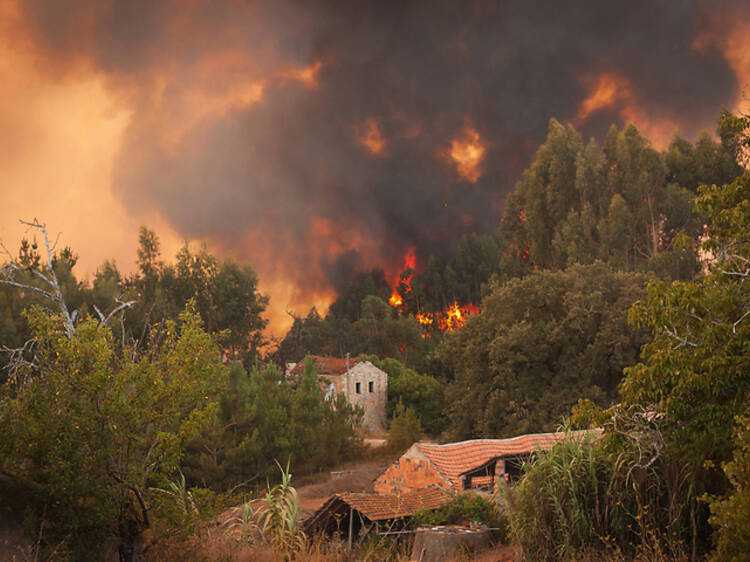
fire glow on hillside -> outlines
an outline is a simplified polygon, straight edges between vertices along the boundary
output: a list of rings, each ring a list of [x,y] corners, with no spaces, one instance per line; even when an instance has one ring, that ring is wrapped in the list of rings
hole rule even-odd
[[[602,135],[613,121],[620,127],[630,120],[661,149],[677,128],[687,139],[714,128],[718,107],[738,108],[750,80],[750,10],[747,2],[609,3],[585,0],[573,10],[559,2],[545,7],[526,2],[418,3],[269,1],[151,2],[76,2],[7,0],[0,3],[0,91],[7,149],[0,156],[6,180],[0,199],[0,236],[9,241],[23,234],[11,230],[19,216],[47,218],[81,257],[78,268],[91,275],[105,259],[115,259],[123,271],[134,268],[133,248],[140,224],[154,228],[163,240],[164,259],[173,256],[183,239],[206,240],[212,249],[251,263],[269,300],[270,331],[281,333],[289,326],[288,309],[303,315],[313,305],[324,310],[357,274],[373,267],[392,268],[410,246],[418,261],[441,256],[465,234],[496,230],[506,197],[545,136],[550,116],[575,125],[585,137]]]
[[[428,331],[452,331],[463,326],[466,322],[467,317],[479,313],[480,309],[471,303],[462,306],[455,301],[444,310],[437,312],[418,312],[414,314],[420,325]],[[415,272],[416,258],[412,247],[404,257],[402,270],[398,279],[395,283],[389,301],[390,306],[405,312],[404,299],[412,290],[411,283]]]

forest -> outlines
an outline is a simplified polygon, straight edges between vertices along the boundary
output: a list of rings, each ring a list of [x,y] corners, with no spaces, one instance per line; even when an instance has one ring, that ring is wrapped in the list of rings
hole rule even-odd
[[[507,198],[497,230],[466,235],[440,255],[414,256],[407,247],[398,283],[389,283],[384,269],[359,270],[326,311],[310,309],[277,342],[267,339],[264,314],[269,304],[251,264],[213,253],[206,244],[186,243],[173,258],[162,255],[158,233],[144,226],[138,238],[136,270],[124,274],[112,260],[102,264],[90,279],[76,276],[77,251],[52,240],[54,222],[28,221],[28,236],[6,256],[0,275],[0,477],[12,478],[24,498],[23,523],[44,558],[96,559],[115,536],[123,560],[142,560],[147,530],[153,545],[192,525],[281,482],[289,471],[303,478],[373,455],[362,441],[361,412],[340,396],[325,400],[310,360],[298,382],[284,377],[284,366],[311,355],[364,357],[389,375],[387,412],[391,425],[387,448],[395,455],[423,436],[440,442],[503,437],[573,428],[604,427],[602,439],[558,446],[526,465],[524,478],[502,501],[507,538],[522,546],[525,559],[743,560],[750,545],[750,118],[721,110],[716,133],[703,133],[694,143],[678,136],[661,152],[631,124],[586,141],[573,126],[550,119],[547,137]],[[165,496],[194,502],[181,516]],[[302,546],[278,545],[292,559]]]

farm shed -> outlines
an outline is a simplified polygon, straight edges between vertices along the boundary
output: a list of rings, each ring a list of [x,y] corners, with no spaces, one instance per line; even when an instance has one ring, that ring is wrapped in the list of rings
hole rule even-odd
[[[347,541],[350,545],[373,531],[379,534],[387,534],[396,532],[403,528],[405,518],[412,516],[421,510],[432,510],[437,509],[449,501],[451,497],[439,488],[425,488],[398,495],[365,493],[339,493],[332,496],[314,513],[302,523],[303,530],[309,534],[321,532],[328,534],[338,534]]]

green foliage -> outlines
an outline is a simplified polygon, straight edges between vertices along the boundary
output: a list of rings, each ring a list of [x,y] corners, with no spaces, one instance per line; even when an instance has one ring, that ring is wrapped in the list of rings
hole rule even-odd
[[[729,144],[716,142],[704,133],[694,146],[678,136],[664,153],[657,152],[632,124],[620,131],[612,126],[601,148],[594,140],[584,146],[579,134],[570,126],[565,126],[552,119],[546,140],[537,151],[535,158],[508,199],[500,230],[508,242],[503,259],[503,272],[513,275],[524,275],[537,268],[561,268],[574,263],[585,264],[600,259],[621,270],[651,270],[667,279],[690,279],[697,271],[697,250],[700,221],[692,211],[691,201],[698,185],[705,182],[722,183],[731,181],[741,173]],[[679,236],[687,237],[691,244],[675,243]]]
[[[304,473],[311,473],[353,458],[359,453],[361,446],[356,429],[361,420],[362,411],[353,409],[341,395],[329,401],[324,400],[310,361],[299,383],[293,387],[272,364],[261,370],[256,367],[247,374],[241,364],[234,364],[230,370],[229,383],[221,397],[219,413],[215,420],[189,448],[184,464],[184,469],[190,480],[221,489],[229,489],[238,485],[252,485],[274,475],[274,467],[269,462],[270,458],[295,459],[295,468]]]
[[[608,534],[607,486],[610,475],[610,465],[607,459],[590,439],[583,442],[568,440],[557,445],[546,453],[538,453],[536,459],[525,466],[525,475],[514,490],[504,489],[502,493],[508,509],[512,538],[520,543],[528,560],[575,559],[575,553],[584,546],[598,544]]]
[[[158,260],[160,253],[158,240],[153,232],[142,227],[138,247],[140,274],[126,280],[123,288],[137,300],[136,308],[129,314],[128,328],[135,338],[148,331],[149,325],[162,319],[174,317],[189,299],[193,299],[208,331],[212,333],[222,333],[221,345],[228,356],[241,360],[253,359],[263,342],[262,331],[267,323],[261,316],[269,300],[258,292],[256,274],[250,266],[227,258],[222,261],[209,252],[205,244],[194,252],[186,241],[178,253],[174,264],[165,264]]]
[[[368,361],[388,374],[388,391],[387,414],[392,419],[399,403],[403,403],[405,407],[413,409],[426,433],[436,435],[445,429],[448,419],[443,415],[444,401],[444,384],[431,376],[420,374],[406,366],[396,359],[388,358],[380,360],[375,355],[362,355],[361,358]]]
[[[257,511],[260,531],[267,541],[271,543],[277,550],[285,552],[295,551],[303,545],[306,538],[304,533],[297,526],[299,515],[299,498],[296,490],[291,484],[292,475],[289,470],[289,462],[284,468],[276,462],[281,474],[281,481],[273,487],[269,487]]]
[[[717,469],[731,459],[737,444],[732,438],[737,419],[746,413],[750,399],[750,296],[747,282],[750,260],[750,174],[746,174],[723,186],[701,186],[696,197],[696,208],[707,220],[705,250],[710,256],[708,273],[691,282],[650,283],[646,298],[631,309],[630,318],[633,323],[650,329],[654,339],[642,349],[643,362],[627,370],[622,386],[623,408],[639,407],[649,412],[651,418],[660,420],[661,457],[666,463],[660,482],[677,482],[670,486],[676,505],[689,512],[689,522],[675,509],[673,527],[690,532],[692,556],[707,547],[707,513],[697,498],[723,495],[726,499],[713,502],[714,522],[721,525],[718,533],[719,559],[734,552],[727,541],[742,541],[745,527],[733,518],[743,507],[744,428],[739,428],[740,444],[725,474]],[[631,442],[641,433],[638,425],[622,434]]]
[[[614,426],[601,441],[593,435],[580,439],[569,438],[545,452],[539,452],[524,467],[524,476],[516,487],[502,489],[502,500],[508,512],[512,539],[523,546],[525,556],[530,560],[575,560],[587,558],[619,558],[626,554],[637,559],[660,559],[683,556],[690,527],[690,504],[681,500],[690,493],[689,483],[676,461],[663,455],[659,440],[659,421],[642,413],[629,416],[622,412]]]
[[[4,386],[0,414],[0,456],[3,470],[28,480],[40,505],[45,505],[55,532],[83,551],[95,552],[102,546],[101,538],[113,532],[134,511],[135,495],[145,491],[147,483],[164,477],[177,469],[186,443],[195,436],[215,411],[215,395],[226,379],[214,338],[205,333],[195,309],[189,306],[177,321],[167,321],[139,354],[132,350],[122,353],[114,343],[111,331],[91,319],[80,323],[71,339],[67,338],[61,321],[36,309],[28,317],[38,343],[36,363],[16,384]]]
[[[605,410],[587,398],[585,399],[580,399],[573,407],[571,411],[571,416],[568,422],[573,429],[591,429],[601,427],[610,421],[611,415],[610,411]]]
[[[405,407],[403,402],[399,402],[395,410],[389,431],[386,444],[387,448],[392,451],[403,451],[422,438],[422,429],[419,418],[416,415],[411,407]]]
[[[646,277],[641,274],[615,272],[599,262],[589,266],[575,266],[565,271],[538,272],[523,279],[493,284],[483,302],[481,314],[470,318],[464,329],[446,336],[439,353],[455,369],[455,379],[446,389],[451,437],[459,439],[508,436],[554,429],[579,398],[588,398],[601,405],[609,405],[615,400],[623,366],[635,364],[644,333],[629,329],[626,323],[626,310],[642,295]]]
[[[745,278],[750,260],[750,240],[747,227],[750,222],[750,175],[746,174],[725,187],[704,186],[698,191],[697,206],[710,219],[705,249],[714,255],[710,273],[692,282],[676,282],[670,285],[658,282],[650,284],[646,299],[631,310],[630,318],[633,323],[650,328],[655,339],[643,348],[643,362],[628,370],[622,388],[623,399],[628,403],[654,405],[672,422],[670,441],[684,453],[686,462],[698,468],[709,460],[717,466],[729,458],[732,448],[732,430],[735,417],[743,412],[750,388],[750,292]]]
[[[430,511],[421,511],[415,515],[416,523],[431,525],[453,525],[467,522],[484,524],[490,527],[500,527],[502,523],[497,504],[494,500],[469,492],[464,492],[455,495],[447,504],[436,510]]]
[[[747,560],[750,552],[750,418],[745,417],[739,420],[736,437],[736,448],[733,454],[732,460],[724,465],[724,471],[732,487],[732,492],[721,498],[708,498],[711,509],[711,514],[710,522],[716,530],[714,536],[716,548],[712,559],[721,560],[742,561]]]

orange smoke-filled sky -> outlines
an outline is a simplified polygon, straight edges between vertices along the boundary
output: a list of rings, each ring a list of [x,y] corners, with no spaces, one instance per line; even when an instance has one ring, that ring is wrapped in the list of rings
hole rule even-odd
[[[313,304],[323,311],[354,272],[378,266],[396,270],[407,247],[421,253],[441,251],[469,229],[492,230],[500,217],[504,197],[544,136],[548,117],[569,120],[589,134],[600,134],[610,122],[634,122],[658,147],[665,147],[677,129],[689,137],[712,125],[721,103],[738,110],[746,103],[741,90],[750,84],[750,14],[743,2],[693,2],[657,9],[636,3],[623,13],[595,2],[579,7],[588,17],[534,10],[520,1],[503,7],[481,0],[462,10],[457,3],[409,5],[366,2],[356,8],[335,2],[306,3],[293,1],[211,2],[196,0],[72,2],[0,0],[0,239],[12,250],[25,232],[17,219],[40,218],[79,254],[78,275],[91,275],[105,259],[114,259],[122,271],[133,271],[138,228],[145,224],[159,233],[165,258],[170,259],[184,239],[208,240],[211,248],[252,262],[272,303],[267,314],[272,332],[280,336],[290,321],[287,311],[305,314]]]

